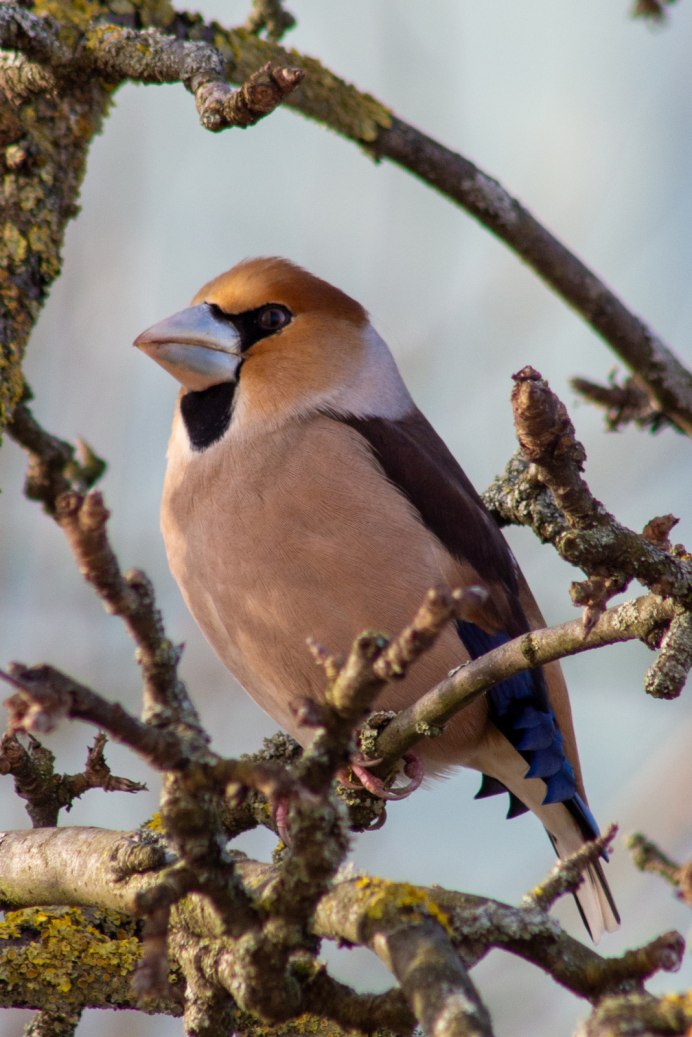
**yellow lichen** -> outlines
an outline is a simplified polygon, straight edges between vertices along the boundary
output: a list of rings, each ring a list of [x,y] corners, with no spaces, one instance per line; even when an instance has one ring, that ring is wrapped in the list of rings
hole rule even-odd
[[[81,910],[75,908],[53,909],[31,908],[7,913],[4,922],[0,923],[0,982],[10,989],[20,989],[23,997],[32,1003],[51,1004],[60,995],[59,1001],[67,1007],[71,1004],[98,1003],[111,996],[116,1002],[126,996],[127,984],[123,985],[123,977],[128,981],[140,958],[141,947],[131,919],[108,910],[88,918]]]
[[[160,834],[165,834],[166,830],[162,814],[159,812],[155,812],[151,817],[151,818],[144,823],[143,827]]]
[[[8,223],[3,226],[3,243],[9,258],[16,264],[22,263],[26,258],[28,250],[28,241],[14,224]]]
[[[19,203],[20,207],[23,211],[30,212],[35,210],[43,198],[43,192],[36,183],[30,181],[24,183],[19,193]]]
[[[410,917],[429,917],[438,922],[447,932],[451,932],[451,923],[446,913],[442,911],[426,891],[407,883],[397,883],[379,878],[363,876],[355,880],[355,886],[366,895],[367,905],[367,914],[370,919],[380,921],[394,913],[399,914],[404,912]]]
[[[93,19],[104,14],[103,4],[90,0],[70,0],[69,5],[62,0],[37,0],[34,4],[35,14],[51,16],[63,24],[70,23],[75,26],[84,27]]]

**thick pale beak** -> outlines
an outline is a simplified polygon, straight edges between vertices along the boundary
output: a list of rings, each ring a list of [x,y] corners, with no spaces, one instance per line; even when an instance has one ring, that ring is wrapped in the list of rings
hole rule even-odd
[[[164,319],[143,332],[135,339],[134,344],[162,366],[188,390],[201,391],[223,382],[235,382],[242,355],[240,335],[230,320],[217,316],[212,307],[205,302],[184,310]]]

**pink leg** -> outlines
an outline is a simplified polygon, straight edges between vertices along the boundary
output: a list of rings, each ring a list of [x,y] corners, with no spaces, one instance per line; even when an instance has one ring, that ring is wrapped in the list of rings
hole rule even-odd
[[[288,799],[281,797],[275,804],[273,810],[273,814],[277,827],[278,834],[285,846],[290,846],[291,842],[288,827],[288,818],[289,804]]]
[[[413,753],[409,752],[404,755],[404,774],[410,779],[408,784],[399,788],[386,788],[382,780],[369,772],[368,767],[376,765],[377,761],[372,761],[357,763],[353,761],[350,765],[350,770],[359,780],[360,784],[376,797],[386,800],[400,800],[406,798],[416,790],[420,785],[424,776],[424,769],[419,757]],[[342,784],[348,787],[358,787],[356,782],[342,780]]]

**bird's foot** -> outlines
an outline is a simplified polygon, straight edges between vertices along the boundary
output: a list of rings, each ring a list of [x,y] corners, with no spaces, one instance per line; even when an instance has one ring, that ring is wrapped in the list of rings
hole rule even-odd
[[[290,803],[287,797],[282,797],[277,800],[273,807],[272,811],[277,830],[277,834],[286,847],[290,847],[291,843],[290,834],[288,828],[288,816]]]
[[[362,760],[358,762],[352,761],[349,766],[349,772],[359,780],[355,782],[349,777],[340,776],[341,783],[350,788],[357,788],[361,786],[378,798],[385,800],[400,800],[406,798],[414,792],[420,785],[424,776],[424,770],[421,760],[416,754],[410,752],[403,755],[403,772],[409,780],[407,784],[399,787],[388,788],[383,780],[370,772],[369,768],[376,766],[381,761],[377,760]]]

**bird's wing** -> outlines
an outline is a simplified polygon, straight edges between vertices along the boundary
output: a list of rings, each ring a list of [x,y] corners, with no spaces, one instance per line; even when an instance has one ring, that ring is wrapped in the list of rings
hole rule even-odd
[[[344,419],[367,440],[386,476],[408,500],[428,530],[435,535],[452,557],[477,572],[481,584],[490,592],[489,602],[474,615],[474,622],[458,621],[457,630],[471,658],[476,658],[514,636],[542,623],[542,618],[507,543],[453,455],[422,414],[416,410],[401,420],[349,417]],[[529,764],[529,777],[542,777],[548,785],[548,801],[569,799],[576,792],[583,793],[568,697],[559,667],[527,671],[494,687],[488,696],[492,720]],[[520,812],[520,804],[512,803],[511,811]],[[488,783],[483,794],[492,794]]]
[[[489,515],[475,489],[448,448],[421,412],[416,409],[401,419],[346,417],[341,418],[366,439],[389,481],[395,485],[418,513],[424,525],[459,562],[472,565],[491,594],[488,610],[480,620],[489,632],[505,631],[513,636],[529,629],[518,598],[518,568],[506,541]]]
[[[389,481],[406,497],[424,525],[465,568],[473,568],[491,596],[484,613],[456,624],[458,633],[471,658],[477,658],[510,638],[543,624],[542,616],[509,548],[459,464],[424,416],[417,409],[403,419],[341,417],[366,440]],[[564,856],[578,849],[584,839],[594,838],[600,830],[588,807],[583,788],[567,690],[558,664],[527,671],[494,686],[488,693],[489,715],[498,733],[487,740],[480,765],[484,775],[479,797],[510,791],[509,818],[531,809],[541,818],[558,853]],[[619,918],[600,866],[596,864],[586,872],[585,883],[577,895],[577,902],[589,932],[597,939],[602,931],[616,929]]]

